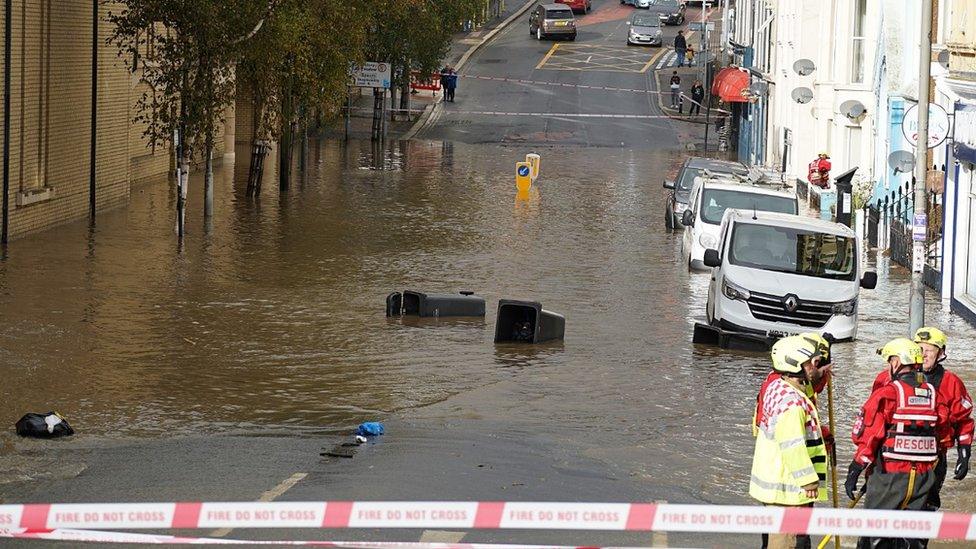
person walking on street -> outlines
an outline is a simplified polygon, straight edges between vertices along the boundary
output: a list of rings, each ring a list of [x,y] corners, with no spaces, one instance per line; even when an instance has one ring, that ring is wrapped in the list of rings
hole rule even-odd
[[[947,475],[947,450],[955,446],[957,450],[957,457],[953,479],[963,480],[968,475],[975,424],[972,416],[973,402],[962,380],[942,365],[946,358],[947,337],[945,333],[935,327],[923,327],[915,332],[914,341],[921,347],[923,355],[923,365],[922,369],[927,381],[935,387],[938,399],[947,406],[948,420],[939,431],[939,461],[935,468],[935,483],[929,495],[927,508],[937,511],[941,506],[940,492]],[[873,384],[873,391],[878,389],[891,381],[890,373],[886,370],[879,373]]]
[[[846,494],[854,501],[860,475],[869,469],[866,482],[865,507],[869,509],[900,510],[924,510],[935,481],[934,469],[939,458],[938,430],[947,419],[947,408],[939,400],[934,386],[926,381],[921,371],[923,351],[915,342],[906,338],[896,338],[878,351],[887,363],[891,381],[873,392],[863,406],[852,430],[852,439],[857,449],[849,467],[845,485]],[[926,546],[923,540],[913,539],[861,538],[857,546],[874,548],[901,547],[918,548]]]
[[[692,103],[689,111],[689,115],[700,114],[701,110],[701,105],[705,97],[705,91],[701,80],[696,80],[691,90],[691,95]]]
[[[679,30],[674,40],[674,47],[677,57],[678,67],[684,66],[687,46],[686,40],[684,36],[683,31]]]
[[[756,439],[749,490],[749,495],[765,505],[807,507],[827,499],[826,482],[828,459],[816,406],[807,394],[807,387],[818,382],[821,376],[817,367],[821,359],[817,344],[802,336],[790,336],[779,340],[773,345],[771,356],[775,376],[765,384],[757,400],[757,421],[754,427]],[[809,537],[792,534],[770,534],[763,536],[763,547],[774,549],[790,549],[810,546]]]
[[[673,71],[672,75],[670,79],[671,103],[671,108],[678,108],[680,104],[680,87],[681,79],[677,72],[678,71]]]
[[[446,99],[450,102],[454,102],[455,98],[455,92],[457,87],[458,81],[458,76],[454,69],[452,68],[447,76]]]
[[[439,74],[440,78],[439,77],[440,88],[443,94],[444,101],[447,100],[447,80],[450,73],[449,67],[445,66],[440,70]]]

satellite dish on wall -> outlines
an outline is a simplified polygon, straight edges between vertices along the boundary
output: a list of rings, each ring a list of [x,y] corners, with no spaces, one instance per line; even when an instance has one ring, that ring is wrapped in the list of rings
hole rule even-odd
[[[793,67],[794,72],[802,76],[805,76],[813,73],[816,69],[816,65],[811,60],[807,59],[801,59],[794,62]]]
[[[751,95],[756,96],[762,96],[767,94],[769,86],[767,82],[761,81],[756,81],[751,84],[748,89]]]
[[[914,169],[915,163],[915,159],[913,153],[906,151],[893,151],[888,157],[887,161],[890,168],[896,173],[910,173]]]
[[[839,112],[852,120],[858,119],[866,113],[866,107],[860,102],[856,100],[849,100],[844,102],[840,105]]]
[[[948,69],[949,65],[950,55],[948,50],[943,50],[939,52],[937,57],[937,61],[943,68]]]
[[[804,87],[797,87],[791,92],[791,96],[793,100],[800,104],[804,104],[809,103],[813,99],[814,95],[812,90],[808,88]]]

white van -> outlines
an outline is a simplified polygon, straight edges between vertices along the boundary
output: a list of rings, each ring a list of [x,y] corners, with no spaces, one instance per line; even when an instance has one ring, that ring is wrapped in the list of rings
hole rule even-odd
[[[810,331],[830,334],[837,340],[855,339],[857,331],[859,288],[874,289],[878,277],[871,271],[859,277],[860,263],[859,244],[854,232],[846,226],[828,221],[785,214],[744,210],[729,210],[724,216],[717,248],[706,250],[704,257],[705,266],[713,267],[706,308],[707,323],[723,330],[776,337]]]
[[[720,228],[724,213],[729,209],[735,209],[779,212],[791,214],[798,214],[798,202],[794,192],[787,192],[767,186],[743,184],[733,179],[708,177],[696,179],[689,198],[689,208],[683,212],[681,222],[685,226],[682,243],[683,260],[690,270],[706,270],[703,260],[705,249],[717,248]]]

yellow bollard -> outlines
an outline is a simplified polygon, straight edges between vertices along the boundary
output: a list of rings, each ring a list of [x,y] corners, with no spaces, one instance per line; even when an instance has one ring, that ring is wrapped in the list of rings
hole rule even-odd
[[[516,162],[516,187],[520,193],[526,192],[530,189],[532,184],[531,171],[531,165],[527,162]]]
[[[539,176],[541,165],[541,156],[537,154],[533,153],[528,153],[525,158],[525,162],[529,163],[531,168],[531,180],[535,181]]]

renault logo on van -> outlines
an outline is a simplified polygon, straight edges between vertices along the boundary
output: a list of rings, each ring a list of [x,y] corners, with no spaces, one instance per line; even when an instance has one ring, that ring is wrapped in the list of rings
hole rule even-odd
[[[792,313],[796,311],[799,305],[799,301],[797,296],[791,294],[784,297],[783,304],[784,308],[787,312]]]

